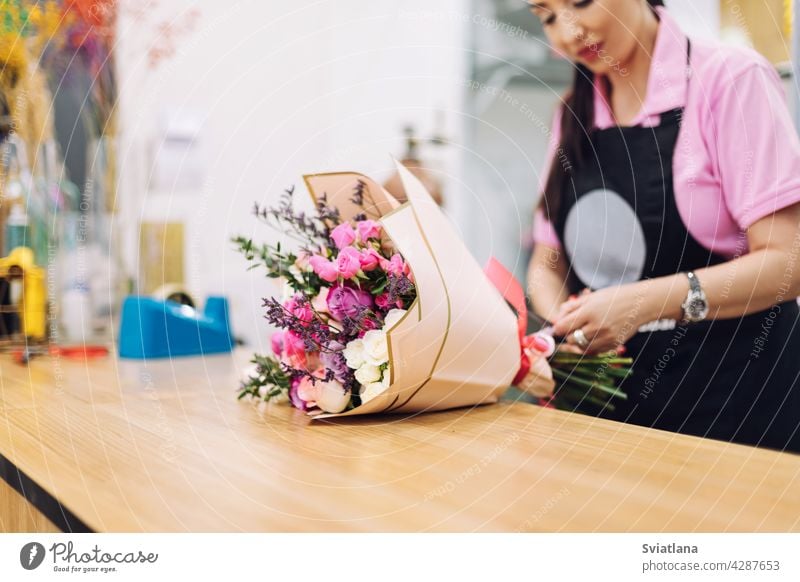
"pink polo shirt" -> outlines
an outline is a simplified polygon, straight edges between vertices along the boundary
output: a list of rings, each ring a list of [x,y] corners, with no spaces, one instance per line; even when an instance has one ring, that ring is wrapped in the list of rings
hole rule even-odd
[[[674,186],[677,209],[687,229],[701,245],[727,257],[748,252],[745,229],[760,219],[800,201],[800,141],[793,125],[779,77],[771,64],[757,52],[692,38],[692,75],[687,88],[686,67],[686,37],[666,9],[658,7],[660,21],[643,108],[630,125],[658,126],[660,113],[682,106],[686,108],[673,160]],[[552,225],[538,209],[534,220],[533,237],[536,242],[559,249],[560,242]],[[595,83],[595,127],[605,129],[614,125],[614,119],[600,83]],[[541,178],[541,192],[560,139],[560,106],[553,123],[546,166]]]

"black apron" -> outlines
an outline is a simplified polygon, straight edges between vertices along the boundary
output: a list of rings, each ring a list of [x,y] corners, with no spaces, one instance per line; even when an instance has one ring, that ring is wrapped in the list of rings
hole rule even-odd
[[[621,385],[629,400],[616,402],[614,411],[600,413],[607,418],[670,431],[782,450],[800,451],[800,389],[797,384],[800,373],[800,311],[793,297],[784,297],[784,301],[767,310],[742,317],[683,325],[677,322],[661,322],[661,328],[639,332],[626,343],[627,354],[634,358],[633,374]],[[591,275],[594,247],[599,257],[595,273],[612,270],[611,280],[623,273],[622,279],[610,284],[607,276],[601,286],[619,284],[639,280],[699,269],[728,260],[698,244],[684,224],[676,206],[673,187],[673,156],[681,124],[682,107],[662,114],[660,125],[653,127],[615,127],[591,132],[592,153],[584,163],[571,170],[572,183],[564,190],[554,226],[563,244],[565,238],[579,242],[564,245],[570,267],[570,291],[599,287]],[[638,243],[633,251],[619,253],[619,248],[603,253],[606,235],[614,237],[614,221],[627,214],[614,211],[603,217],[594,210],[575,212],[577,203],[590,193],[608,201],[608,209],[622,203],[629,205],[630,219],[644,238],[644,253]],[[578,240],[585,225],[604,223],[607,234],[600,240]],[[640,261],[630,269],[620,263],[638,253]],[[575,257],[582,259],[581,269],[575,269]],[[578,248],[585,249],[579,258]]]

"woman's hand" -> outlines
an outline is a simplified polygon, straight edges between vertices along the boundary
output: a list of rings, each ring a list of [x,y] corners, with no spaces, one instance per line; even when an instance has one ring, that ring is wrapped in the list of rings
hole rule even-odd
[[[531,363],[530,370],[523,380],[517,386],[518,389],[539,398],[547,398],[552,396],[555,388],[555,383],[551,369],[546,357],[541,353],[526,347],[525,352]]]
[[[582,330],[589,343],[583,350],[588,353],[601,353],[617,349],[635,334],[643,322],[643,297],[635,283],[602,289],[594,292],[585,292],[578,296],[571,298],[562,305],[554,324],[554,334],[566,338],[569,344],[577,345],[573,333],[577,330]]]

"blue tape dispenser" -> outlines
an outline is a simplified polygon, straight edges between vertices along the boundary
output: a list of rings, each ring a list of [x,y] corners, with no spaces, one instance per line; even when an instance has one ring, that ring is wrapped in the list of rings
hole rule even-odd
[[[143,296],[127,296],[123,303],[119,339],[119,354],[120,358],[143,359],[188,356],[232,352],[234,343],[230,327],[227,298],[212,296],[208,297],[203,311],[169,300],[160,300]]]

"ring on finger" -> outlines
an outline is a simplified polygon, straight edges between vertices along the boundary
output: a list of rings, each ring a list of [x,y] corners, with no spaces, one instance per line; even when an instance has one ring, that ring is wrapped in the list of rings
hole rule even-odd
[[[582,329],[576,329],[572,335],[576,345],[581,348],[585,348],[590,344],[585,334]]]

